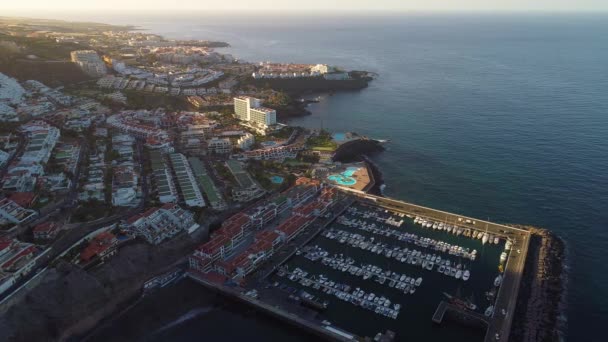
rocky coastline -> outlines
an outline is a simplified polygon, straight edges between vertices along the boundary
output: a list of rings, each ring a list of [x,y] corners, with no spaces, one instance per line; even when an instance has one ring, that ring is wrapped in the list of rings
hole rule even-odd
[[[379,141],[373,139],[363,138],[359,138],[361,139],[352,140],[345,143],[339,146],[334,153],[333,160],[345,163],[354,162],[358,162],[363,160],[363,156],[370,156],[376,153],[384,151],[385,149]]]
[[[259,88],[269,88],[290,93],[318,92],[351,91],[365,89],[373,78],[366,76],[358,76],[350,79],[338,80],[328,80],[321,76],[316,77],[300,78],[283,78],[261,79],[251,79],[249,82]]]
[[[524,342],[539,341],[563,341],[566,327],[565,309],[567,288],[567,250],[565,242],[555,234],[545,229],[525,226],[517,226],[528,229],[532,232],[529,251],[527,258],[510,335],[510,341],[520,341]]]

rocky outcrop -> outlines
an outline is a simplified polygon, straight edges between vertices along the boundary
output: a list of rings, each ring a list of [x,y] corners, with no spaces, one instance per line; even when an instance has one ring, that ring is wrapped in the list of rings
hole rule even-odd
[[[510,341],[559,341],[564,328],[564,321],[560,318],[563,308],[566,290],[565,255],[566,250],[564,241],[548,230],[526,227],[530,229],[532,233],[529,251],[524,271],[510,337]]]
[[[345,80],[328,80],[320,76],[319,77],[297,78],[284,78],[262,79],[252,79],[252,84],[259,88],[268,88],[281,91],[302,93],[305,92],[329,92],[349,90],[359,90],[367,87],[372,78],[364,77],[356,78]]]
[[[362,156],[364,155],[368,156],[384,151],[384,148],[380,142],[376,140],[371,139],[361,138],[362,139],[353,140],[340,145],[334,153],[333,160],[345,163],[353,162],[358,161],[362,161]]]

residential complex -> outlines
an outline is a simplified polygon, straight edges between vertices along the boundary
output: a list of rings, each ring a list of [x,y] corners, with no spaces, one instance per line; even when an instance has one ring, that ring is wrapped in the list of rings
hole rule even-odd
[[[152,149],[159,149],[169,153],[174,151],[172,140],[167,132],[161,128],[164,123],[165,112],[161,110],[153,111],[141,110],[139,111],[123,111],[107,118],[106,123],[111,127],[120,131],[145,140],[146,146]]]
[[[168,203],[159,208],[151,208],[144,213],[130,218],[126,223],[126,228],[130,230],[135,234],[142,237],[151,244],[157,245],[164,241],[173,237],[183,231],[192,232],[199,228],[199,225],[195,222],[192,214],[188,211],[181,208],[176,204]]]
[[[150,151],[150,157],[152,172],[152,180],[154,183],[158,198],[161,203],[169,203],[177,201],[177,190],[173,180],[171,170],[168,166],[164,155],[159,151]]]
[[[16,283],[18,279],[27,274],[30,273],[35,263],[36,256],[40,254],[40,249],[35,245],[17,240],[4,237],[0,237],[0,294],[7,290]]]
[[[309,65],[311,64],[289,64],[271,63],[267,62],[265,63],[260,63],[258,71],[252,73],[252,77],[255,79],[292,78],[299,78],[316,77],[324,75],[333,71],[335,69],[325,64]]]
[[[78,64],[81,69],[87,74],[93,77],[99,77],[105,75],[107,71],[104,63],[96,52],[92,50],[80,50],[76,51],[71,51],[71,58],[72,62]]]
[[[34,239],[39,240],[51,240],[55,238],[60,231],[60,227],[57,223],[48,221],[43,223],[39,224],[33,228],[33,233]]]
[[[265,192],[251,177],[243,168],[240,162],[235,160],[227,160],[226,164],[231,173],[237,182],[237,186],[232,190],[232,197],[234,201],[241,202],[247,202],[254,199],[262,196]]]
[[[249,274],[276,252],[279,247],[294,238],[318,216],[322,215],[334,201],[335,189],[329,188],[324,189],[319,193],[322,188],[320,182],[301,177],[293,187],[288,190],[239,213],[224,221],[221,228],[212,234],[211,240],[199,247],[189,259],[190,268],[205,273],[217,273],[229,278],[240,279]],[[291,215],[277,226],[267,225],[281,214],[291,210]],[[248,247],[244,250],[238,246],[249,243]]]
[[[8,198],[0,199],[0,227],[3,226],[15,224],[20,224],[36,216],[36,212],[33,210],[26,209],[16,203],[12,200]]]
[[[209,202],[210,206],[214,209],[219,211],[223,210],[227,208],[227,204],[222,195],[215,185],[213,181],[208,174],[202,162],[199,158],[191,157],[187,159],[191,166],[194,175],[198,183],[203,190]]]
[[[6,191],[21,192],[30,192],[34,190],[38,178],[44,175],[44,166],[48,161],[60,135],[60,130],[42,121],[33,121],[20,127],[21,131],[27,136],[27,142],[23,154],[9,165],[6,174],[2,180],[2,190]]]
[[[112,170],[113,177],[112,180],[112,205],[117,206],[135,206],[139,198],[139,175],[138,168],[134,162],[134,148],[133,150],[134,139],[128,135],[116,135],[112,137],[112,150],[119,155],[118,159],[113,161]]]
[[[229,138],[223,138],[213,137],[207,141],[207,149],[210,154],[228,154],[232,153],[233,145]]]
[[[98,259],[104,260],[115,254],[118,243],[117,237],[109,231],[106,230],[96,235],[90,240],[88,244],[80,253],[79,259],[81,263],[85,264]]]
[[[189,163],[187,159],[183,154],[177,153],[173,153],[169,155],[173,170],[175,174],[181,195],[182,198],[187,206],[194,207],[205,207],[205,202]]]

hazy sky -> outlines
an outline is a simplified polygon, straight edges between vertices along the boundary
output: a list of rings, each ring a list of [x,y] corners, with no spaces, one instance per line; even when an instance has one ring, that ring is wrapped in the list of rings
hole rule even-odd
[[[0,0],[0,16],[2,12],[17,11],[55,11],[72,10],[76,11],[89,10],[111,10],[115,11],[126,10],[184,10],[188,9],[220,11],[225,10],[257,10],[264,11],[268,10],[313,11],[364,11],[368,10],[387,11],[406,11],[451,10],[464,11],[478,10],[493,11],[499,10],[514,11],[539,10],[544,11],[608,11],[608,0],[294,0],[157,0]]]

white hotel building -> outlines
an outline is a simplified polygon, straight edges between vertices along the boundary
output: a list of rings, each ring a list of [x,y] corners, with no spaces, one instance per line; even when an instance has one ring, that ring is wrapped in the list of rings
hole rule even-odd
[[[266,128],[276,124],[276,111],[272,109],[266,108],[261,106],[261,100],[251,97],[243,96],[234,98],[234,110],[236,115],[240,120],[250,122],[261,127]]]

